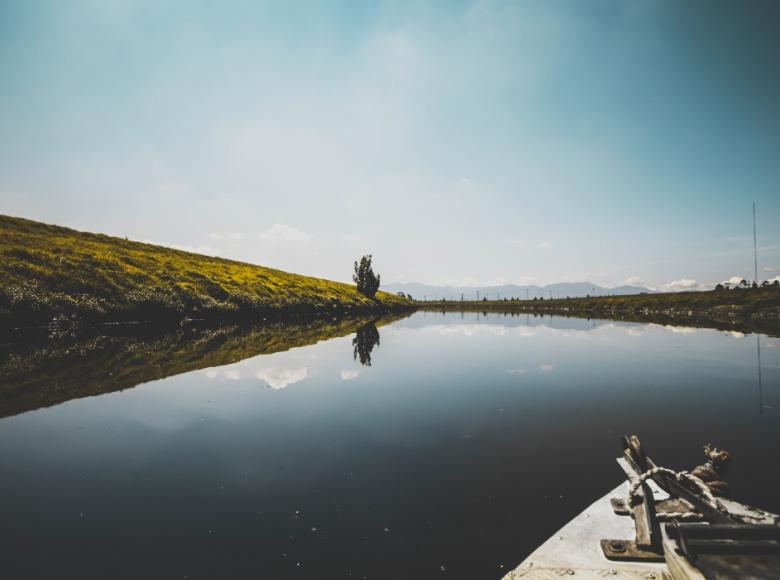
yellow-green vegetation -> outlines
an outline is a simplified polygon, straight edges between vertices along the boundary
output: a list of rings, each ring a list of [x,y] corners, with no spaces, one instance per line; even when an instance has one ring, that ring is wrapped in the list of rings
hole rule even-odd
[[[413,307],[411,302],[392,294],[380,292],[371,300],[350,285],[230,260],[206,256],[99,234],[86,233],[14,217],[0,216],[0,319],[23,323],[48,321],[55,316],[74,316],[88,320],[153,320],[162,318],[248,316],[271,316],[283,314],[318,314],[335,312],[378,312]]]
[[[122,325],[113,327],[115,334],[105,334],[111,327],[100,327],[101,334],[76,340],[50,340],[45,336],[34,342],[17,341],[0,349],[0,418],[78,398],[97,395],[131,388],[139,384],[195,370],[231,364],[246,358],[283,351],[354,333],[368,326],[375,328],[391,322],[404,315],[395,314],[376,319],[361,317],[350,317],[325,320],[306,320],[250,326],[233,324],[201,327],[190,324],[161,329],[152,325]]]
[[[431,301],[422,303],[422,308],[436,310],[458,310],[504,312],[526,312],[536,314],[547,314],[692,325],[724,329],[757,330],[777,334],[780,329],[780,287],[774,286],[697,292],[664,293],[578,298],[539,300],[461,301]]]

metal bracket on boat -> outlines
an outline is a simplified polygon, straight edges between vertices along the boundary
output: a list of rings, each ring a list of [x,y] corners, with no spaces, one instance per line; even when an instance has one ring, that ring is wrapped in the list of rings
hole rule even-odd
[[[655,500],[653,492],[647,482],[642,482],[638,496],[641,500],[637,505],[629,506],[625,503],[613,502],[613,509],[629,513],[633,516],[635,527],[635,536],[634,540],[608,539],[600,541],[604,556],[611,560],[630,560],[663,561],[662,535],[655,508]],[[647,468],[647,460],[637,437],[624,438],[623,447],[623,456],[618,458],[618,462],[623,469],[631,483],[638,481],[641,475]]]
[[[612,539],[602,539],[600,543],[602,551],[607,559],[618,561],[633,561],[656,562],[664,561],[664,557],[663,552],[641,546],[632,540]]]

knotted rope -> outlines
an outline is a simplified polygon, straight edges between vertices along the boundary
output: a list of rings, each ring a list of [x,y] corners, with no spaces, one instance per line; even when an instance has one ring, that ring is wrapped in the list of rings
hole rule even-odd
[[[637,498],[639,490],[645,481],[659,474],[663,474],[672,477],[679,482],[687,481],[698,489],[706,504],[712,508],[719,511],[724,511],[724,509],[717,501],[704,481],[698,477],[687,471],[676,472],[670,469],[662,467],[655,467],[644,472],[630,485],[627,504],[629,509],[633,511],[634,500]],[[701,519],[702,515],[691,511],[686,512],[673,512],[657,513],[658,519]]]

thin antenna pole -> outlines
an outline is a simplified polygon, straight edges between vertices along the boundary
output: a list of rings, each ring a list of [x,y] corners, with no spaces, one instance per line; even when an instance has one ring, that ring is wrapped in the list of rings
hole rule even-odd
[[[756,205],[753,201],[753,226],[754,248],[754,265],[755,283],[758,284],[757,254],[757,244],[756,221]]]

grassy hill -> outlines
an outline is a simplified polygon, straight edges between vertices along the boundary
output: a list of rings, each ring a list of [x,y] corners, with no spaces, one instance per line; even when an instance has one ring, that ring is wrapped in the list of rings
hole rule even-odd
[[[56,316],[76,317],[89,321],[153,320],[190,317],[199,318],[329,314],[337,312],[377,312],[410,308],[412,302],[380,291],[373,300],[361,295],[351,285],[289,273],[256,265],[191,253],[99,234],[86,233],[23,219],[0,215],[0,321],[22,324],[47,322]]]

